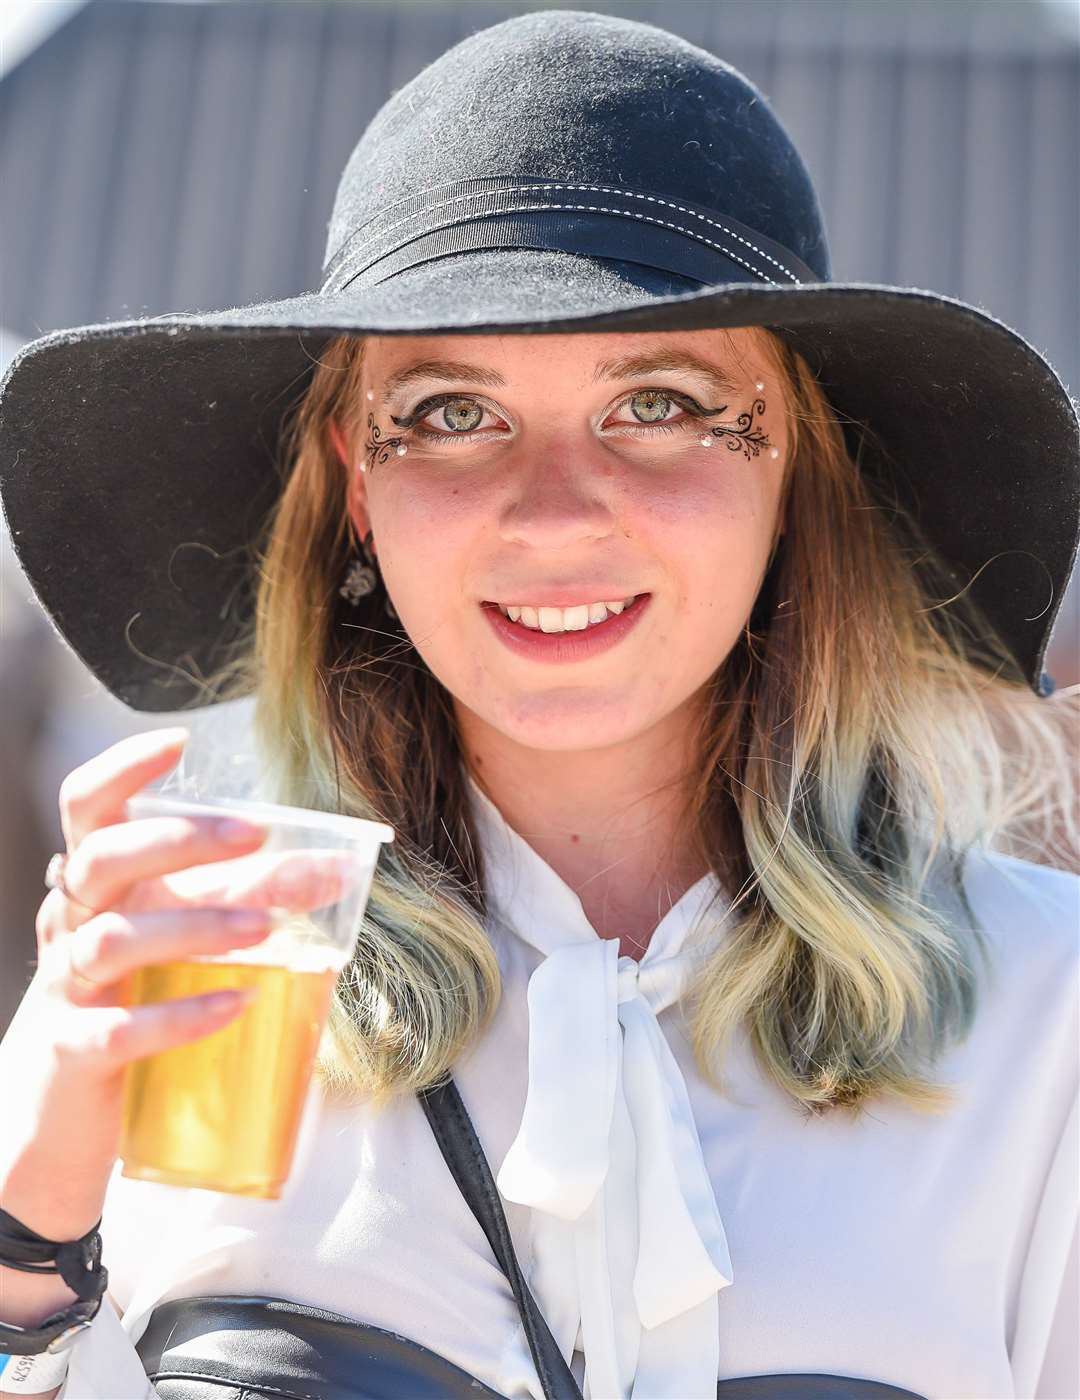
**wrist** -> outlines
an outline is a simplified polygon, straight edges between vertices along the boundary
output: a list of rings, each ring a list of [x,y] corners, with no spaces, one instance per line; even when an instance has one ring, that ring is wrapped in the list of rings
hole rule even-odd
[[[82,1238],[101,1219],[102,1205],[99,1199],[80,1204],[69,1184],[65,1195],[58,1195],[28,1161],[7,1167],[0,1174],[0,1208],[14,1216],[28,1228],[49,1240],[64,1242]]]
[[[0,1265],[0,1323],[36,1329],[50,1316],[78,1302],[78,1294],[57,1274],[33,1274]]]
[[[107,1287],[108,1274],[101,1261],[102,1241],[96,1223],[83,1237],[72,1241],[56,1241],[43,1237],[7,1210],[0,1208],[0,1262],[6,1272],[23,1273],[35,1284],[47,1279],[62,1282],[75,1296],[74,1301],[60,1299],[43,1320],[15,1322],[6,1319],[0,1322],[0,1353],[21,1356],[61,1351],[89,1326],[96,1315]],[[24,1313],[29,1295],[25,1286],[16,1293]]]
[[[10,1364],[9,1357],[47,1356],[63,1356],[82,1333],[90,1327],[101,1308],[107,1276],[103,1269],[100,1276],[101,1292],[96,1298],[77,1298],[69,1304],[61,1304],[48,1311],[43,1318],[35,1318],[16,1323],[0,1320],[0,1367],[5,1373],[3,1378],[6,1383],[10,1379],[6,1372]],[[41,1380],[41,1374],[35,1374],[35,1382]],[[24,1383],[21,1387],[24,1392],[30,1388]]]

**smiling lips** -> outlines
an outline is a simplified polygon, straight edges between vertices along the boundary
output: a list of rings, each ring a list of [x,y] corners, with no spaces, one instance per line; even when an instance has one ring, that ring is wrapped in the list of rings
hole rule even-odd
[[[638,594],[621,600],[601,601],[564,607],[552,606],[506,605],[498,604],[500,611],[512,621],[531,629],[551,633],[582,630],[605,622],[609,616],[621,614],[625,608],[631,605]]]
[[[483,603],[482,608],[497,636],[513,651],[530,659],[565,663],[585,660],[613,647],[635,627],[651,601],[652,594],[644,593],[634,597],[628,605],[616,603],[616,610],[609,611],[607,603],[600,604],[604,612],[603,620],[592,622],[587,618],[591,605],[579,605],[574,608],[521,608],[518,620],[511,619],[510,609],[495,603]],[[561,625],[566,613],[586,615],[577,627]],[[529,612],[537,614],[535,627],[528,619]],[[555,614],[544,627],[543,622],[546,614]]]

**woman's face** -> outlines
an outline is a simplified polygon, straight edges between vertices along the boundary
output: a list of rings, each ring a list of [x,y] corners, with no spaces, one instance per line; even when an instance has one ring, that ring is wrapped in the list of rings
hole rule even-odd
[[[770,557],[789,443],[781,383],[755,328],[674,333],[518,336],[370,337],[365,348],[360,422],[368,425],[354,449],[350,510],[361,537],[370,527],[381,573],[400,620],[422,657],[456,702],[514,742],[540,750],[592,749],[632,739],[690,703],[729,653],[749,615]],[[619,616],[581,607],[642,596],[648,596]],[[499,614],[496,605],[527,609],[516,622]],[[581,630],[582,621],[599,616],[608,620]]]

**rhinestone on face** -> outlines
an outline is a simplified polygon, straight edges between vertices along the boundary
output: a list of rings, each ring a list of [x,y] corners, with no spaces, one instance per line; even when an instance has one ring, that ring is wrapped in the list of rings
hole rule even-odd
[[[374,392],[369,389],[366,394],[367,399],[371,402],[374,398]]]
[[[400,444],[396,449],[396,454],[400,457],[406,455],[408,448],[406,444]]]
[[[759,391],[763,390],[765,387],[764,383],[759,381],[755,383],[755,388]]]
[[[779,449],[773,446],[770,450],[770,456],[774,459],[779,458],[780,454]]]
[[[710,433],[700,438],[700,442],[703,447],[711,447],[715,441]]]

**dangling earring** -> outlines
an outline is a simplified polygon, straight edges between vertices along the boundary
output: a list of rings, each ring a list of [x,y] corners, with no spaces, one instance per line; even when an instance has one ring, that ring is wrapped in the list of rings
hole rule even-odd
[[[355,557],[349,564],[343,585],[338,590],[340,596],[344,597],[352,606],[356,606],[362,598],[371,594],[376,586],[376,572],[369,562],[363,562]],[[365,537],[361,548],[365,561],[370,559],[369,544],[373,534],[369,531]]]
[[[354,558],[349,564],[343,584],[337,592],[353,606],[358,605],[360,599],[369,595],[375,590],[378,579],[376,569],[373,565],[374,557],[370,549],[373,533],[369,529],[360,546],[364,561]],[[399,619],[387,592],[383,602],[387,613],[393,620]]]

